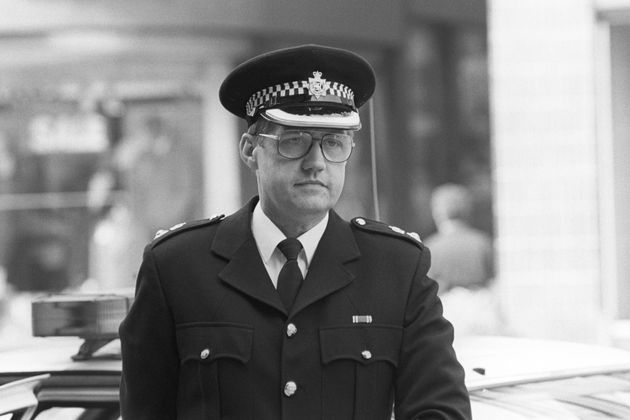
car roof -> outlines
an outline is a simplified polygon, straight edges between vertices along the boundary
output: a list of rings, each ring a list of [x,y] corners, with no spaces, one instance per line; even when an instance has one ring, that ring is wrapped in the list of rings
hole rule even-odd
[[[602,346],[561,341],[511,337],[479,336],[457,338],[454,344],[458,359],[465,369],[467,386],[470,391],[526,382],[533,382],[574,376],[621,371],[630,371],[630,351]]]
[[[621,371],[630,371],[630,352],[614,348],[561,341],[511,337],[485,336],[466,336],[456,339],[454,345],[458,359],[465,369],[467,386],[469,390],[483,389],[513,384],[562,378],[572,376]],[[69,337],[34,337],[25,344],[13,349],[0,351],[0,375],[21,377],[43,373],[64,373],[99,372],[107,374],[120,374],[122,367],[120,356],[120,339],[114,340],[95,353],[93,357],[87,360],[73,360],[71,356],[76,354],[83,342],[81,338]]]
[[[45,372],[91,372],[120,373],[122,364],[120,358],[120,340],[114,340],[95,353],[93,357],[87,360],[74,361],[71,357],[77,353],[84,340],[73,337],[35,337],[17,347],[0,351],[0,374],[5,376],[12,375],[20,376]]]

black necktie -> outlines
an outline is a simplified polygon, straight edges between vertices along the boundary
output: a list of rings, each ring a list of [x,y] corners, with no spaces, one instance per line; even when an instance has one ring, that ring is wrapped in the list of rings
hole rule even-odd
[[[297,257],[302,249],[302,244],[296,238],[287,238],[279,243],[277,247],[287,259],[280,272],[278,278],[277,289],[281,299],[288,312],[291,308],[294,300],[303,280],[302,274],[297,261]]]

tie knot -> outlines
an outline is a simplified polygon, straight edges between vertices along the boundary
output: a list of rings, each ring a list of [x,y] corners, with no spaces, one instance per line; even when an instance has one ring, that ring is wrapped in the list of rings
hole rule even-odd
[[[288,260],[295,260],[302,249],[302,245],[298,239],[294,238],[287,238],[279,243],[277,246],[278,248]]]

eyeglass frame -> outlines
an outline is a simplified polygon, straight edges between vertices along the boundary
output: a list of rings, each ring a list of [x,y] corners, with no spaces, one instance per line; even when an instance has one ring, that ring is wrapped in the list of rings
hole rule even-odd
[[[283,155],[280,151],[280,135],[263,133],[258,133],[252,135],[254,136],[259,136],[265,138],[271,139],[276,141],[276,145],[277,151],[279,155],[286,159],[295,160],[300,159],[308,155],[312,149],[314,143],[316,139],[308,130],[289,130],[291,131],[308,132],[311,136],[311,144],[306,150],[304,154],[298,157],[290,157]],[[339,133],[326,133],[318,137],[320,149],[325,160],[331,163],[342,163],[347,162],[350,158],[354,149],[355,145],[354,139],[355,138],[351,137],[352,141],[350,147],[350,152],[347,158],[343,160],[339,161],[334,161],[329,159],[324,151],[322,141],[327,135],[337,134]]]

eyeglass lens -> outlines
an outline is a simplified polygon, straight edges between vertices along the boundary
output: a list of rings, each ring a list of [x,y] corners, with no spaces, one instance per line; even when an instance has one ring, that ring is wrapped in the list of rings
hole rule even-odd
[[[281,155],[287,158],[300,158],[306,155],[311,149],[313,142],[313,137],[311,133],[303,131],[286,131],[280,134],[278,142],[278,150]],[[320,142],[323,155],[326,159],[332,162],[342,162],[347,160],[350,156],[352,152],[353,144],[352,136],[341,133],[330,133],[322,136]]]

